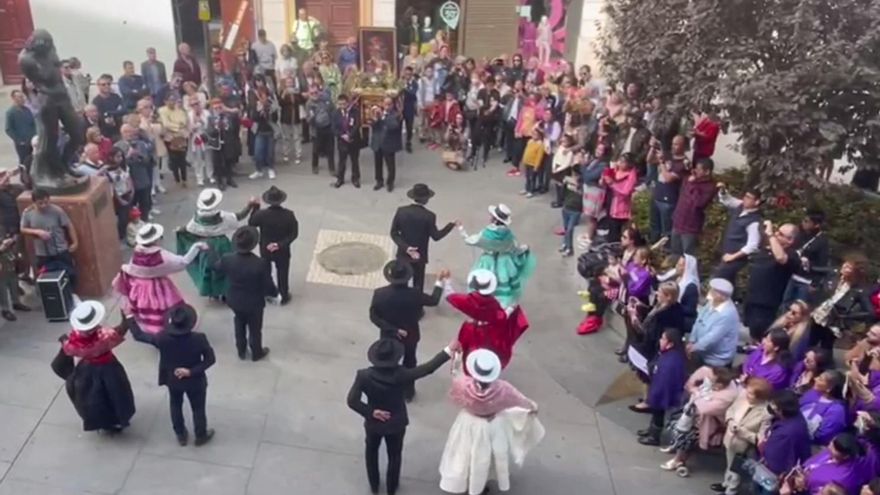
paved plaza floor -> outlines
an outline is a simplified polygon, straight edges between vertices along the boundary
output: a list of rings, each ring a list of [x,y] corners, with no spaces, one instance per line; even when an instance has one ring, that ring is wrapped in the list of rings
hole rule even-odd
[[[512,476],[512,495],[633,494],[647,489],[659,494],[699,494],[720,475],[718,454],[694,464],[692,479],[683,479],[657,468],[668,456],[637,444],[634,430],[645,427],[648,418],[627,411],[632,398],[606,403],[606,392],[625,370],[612,352],[622,340],[612,329],[582,338],[573,333],[581,315],[576,291],[582,284],[575,271],[575,258],[560,258],[553,230],[560,222],[559,211],[550,209],[547,196],[528,200],[518,195],[522,180],[507,177],[497,155],[485,170],[454,173],[440,166],[438,154],[417,148],[415,155],[400,154],[397,189],[392,193],[372,191],[372,155],[362,153],[364,188],[331,189],[325,168],[317,177],[305,165],[280,165],[276,184],[288,192],[288,204],[300,220],[300,235],[294,246],[291,304],[267,307],[264,341],[273,351],[264,363],[241,362],[235,357],[230,310],[197,297],[188,277],[177,277],[175,281],[201,314],[200,330],[207,333],[217,352],[217,364],[209,371],[208,420],[218,433],[209,446],[179,448],[170,427],[165,389],[156,385],[157,352],[152,348],[129,339],[115,351],[131,379],[138,407],[130,429],[116,438],[82,431],[79,419],[49,363],[58,348],[57,337],[69,329],[65,324],[47,323],[37,311],[0,326],[0,495],[172,494],[251,495],[298,494],[360,495],[369,493],[362,461],[363,433],[361,418],[346,407],[345,398],[356,369],[367,365],[366,349],[379,333],[368,319],[368,307],[376,275],[341,281],[315,267],[316,251],[338,240],[364,241],[389,250],[388,229],[395,207],[409,203],[404,193],[414,182],[426,182],[438,193],[428,206],[436,212],[440,223],[460,219],[471,233],[487,223],[486,205],[505,201],[514,211],[513,231],[538,255],[539,266],[521,301],[533,325],[516,347],[515,357],[503,376],[537,402],[548,435]],[[411,425],[407,433],[400,495],[439,495],[437,467],[447,434],[457,412],[446,397],[451,378],[448,366],[418,383],[418,395],[410,409]],[[440,350],[456,333],[463,317],[445,304],[426,313],[418,356],[424,360]],[[431,247],[429,273],[448,267],[458,288],[476,256],[455,231]],[[160,198],[161,222],[170,229],[185,223],[194,210],[194,190],[173,189]],[[267,188],[271,182],[241,180],[242,187],[228,192],[223,205],[233,211]],[[107,298],[109,322],[115,325],[117,300]],[[14,162],[12,150],[3,139],[0,160]],[[171,235],[164,246],[174,249]]]

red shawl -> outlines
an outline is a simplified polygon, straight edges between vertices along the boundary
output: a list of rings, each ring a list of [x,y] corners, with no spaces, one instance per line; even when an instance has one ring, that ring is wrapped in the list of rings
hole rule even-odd
[[[467,294],[452,294],[447,297],[447,301],[454,307],[472,319],[463,323],[460,329],[458,337],[462,347],[463,356],[465,360],[471,351],[482,348],[491,350],[497,354],[504,369],[511,360],[514,346],[518,339],[528,329],[529,324],[525,314],[519,306],[508,316],[498,302],[493,296],[485,296],[475,292]]]
[[[90,332],[71,331],[70,335],[63,345],[63,349],[64,353],[70,356],[80,358],[91,364],[107,364],[111,362],[115,359],[112,349],[122,343],[123,337],[114,328],[104,327],[100,327]]]

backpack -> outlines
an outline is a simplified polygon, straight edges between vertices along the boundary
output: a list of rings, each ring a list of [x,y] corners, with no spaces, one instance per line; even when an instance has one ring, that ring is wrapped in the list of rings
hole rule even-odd
[[[328,102],[322,102],[317,103],[314,107],[314,121],[316,126],[320,128],[325,128],[331,126],[331,116]]]

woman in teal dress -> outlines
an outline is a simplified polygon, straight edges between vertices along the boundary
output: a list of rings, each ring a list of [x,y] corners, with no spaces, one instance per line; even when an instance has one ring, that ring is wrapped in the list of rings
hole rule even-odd
[[[517,305],[522,294],[523,288],[535,269],[536,259],[527,246],[518,243],[509,227],[511,220],[511,211],[505,204],[491,205],[488,209],[491,216],[491,223],[478,233],[470,236],[459,226],[460,231],[464,237],[465,243],[483,250],[471,270],[484,269],[493,272],[496,276],[498,283],[494,296],[504,308],[508,309]]]
[[[329,54],[324,54],[318,67],[319,72],[324,83],[324,87],[328,92],[330,96],[330,101],[335,104],[341,89],[342,83],[342,75],[337,64],[333,62]]]
[[[235,213],[221,210],[220,205],[223,195],[218,189],[209,188],[203,190],[198,196],[196,213],[186,226],[177,230],[177,253],[187,253],[191,246],[199,242],[206,242],[210,251],[220,256],[234,251],[229,237],[240,226],[242,221],[250,214],[259,203],[253,198],[242,211]],[[187,265],[187,271],[201,295],[215,300],[225,296],[228,285],[225,275],[216,271],[211,268],[211,257],[204,251],[197,256],[195,261]]]

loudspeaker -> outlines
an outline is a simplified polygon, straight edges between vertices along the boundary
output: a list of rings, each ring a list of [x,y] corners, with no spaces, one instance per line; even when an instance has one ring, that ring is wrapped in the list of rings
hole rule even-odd
[[[70,286],[69,279],[65,270],[45,272],[39,276],[36,282],[41,299],[45,317],[50,321],[67,321],[73,306],[73,294]]]

